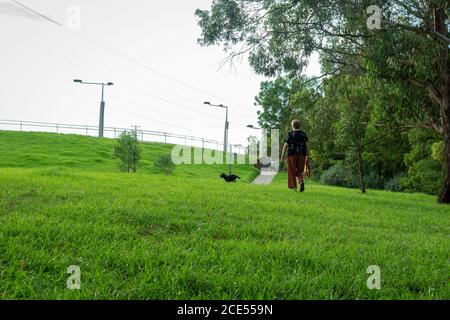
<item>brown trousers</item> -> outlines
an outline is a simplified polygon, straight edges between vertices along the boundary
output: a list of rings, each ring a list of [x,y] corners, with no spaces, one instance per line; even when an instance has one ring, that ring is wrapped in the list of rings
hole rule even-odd
[[[296,189],[297,187],[297,179],[300,180],[298,181],[303,180],[303,175],[305,164],[306,156],[289,156],[288,158],[287,156],[288,178],[288,187],[292,189]]]

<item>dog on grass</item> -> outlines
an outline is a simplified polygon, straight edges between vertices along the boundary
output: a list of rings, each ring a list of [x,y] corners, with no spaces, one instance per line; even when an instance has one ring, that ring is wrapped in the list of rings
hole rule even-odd
[[[234,174],[227,175],[224,173],[223,173],[219,176],[222,178],[227,182],[236,182],[236,179],[241,179],[240,177]]]

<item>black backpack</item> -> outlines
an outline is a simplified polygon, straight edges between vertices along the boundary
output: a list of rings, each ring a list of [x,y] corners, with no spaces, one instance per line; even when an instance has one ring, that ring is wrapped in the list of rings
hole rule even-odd
[[[302,153],[306,153],[306,143],[308,139],[307,135],[302,131],[296,131],[298,132],[297,137],[294,132],[295,131],[290,131],[289,134],[292,142],[294,143],[289,145],[289,149],[299,155],[307,155]]]

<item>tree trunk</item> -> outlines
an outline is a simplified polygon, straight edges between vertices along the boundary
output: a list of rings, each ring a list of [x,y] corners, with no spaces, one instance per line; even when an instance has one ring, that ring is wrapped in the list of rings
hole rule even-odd
[[[441,93],[447,93],[442,98],[443,105],[441,107],[441,113],[443,125],[444,154],[444,161],[443,165],[444,171],[444,184],[438,199],[439,203],[448,204],[450,203],[450,121],[449,90],[449,82],[448,61],[447,63],[446,80],[442,81],[441,79]]]
[[[440,104],[440,111],[442,119],[444,147],[444,184],[438,199],[439,203],[447,204],[450,203],[450,105],[449,92],[450,81],[449,76],[450,76],[449,49],[447,45],[441,44],[441,46],[438,63],[439,77],[439,90],[441,103]],[[445,10],[441,9],[436,12],[436,27],[438,32],[448,37],[448,31],[446,21],[446,14]]]
[[[450,116],[449,111],[450,109],[447,104],[447,115],[446,120],[444,117],[444,176],[444,184],[441,192],[438,199],[439,203],[446,204],[450,204],[450,120]]]
[[[361,152],[359,150],[358,152],[358,167],[360,179],[360,189],[363,194],[366,194],[366,187],[365,183],[364,174],[362,166]]]

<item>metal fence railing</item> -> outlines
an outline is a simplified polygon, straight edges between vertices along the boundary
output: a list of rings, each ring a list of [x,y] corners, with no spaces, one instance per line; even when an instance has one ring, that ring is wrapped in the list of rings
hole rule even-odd
[[[90,136],[98,136],[98,126],[86,125],[63,124],[31,121],[13,120],[8,120],[0,119],[0,130],[26,131],[51,132],[65,134],[74,134]],[[144,142],[158,142],[168,144],[192,146],[215,150],[223,150],[223,142],[209,139],[185,135],[148,130],[137,129],[137,134],[140,140]],[[117,139],[122,132],[127,131],[136,131],[132,128],[104,127],[104,138],[110,138]],[[247,148],[241,145],[232,145],[232,149],[234,153],[243,154],[247,153]]]

